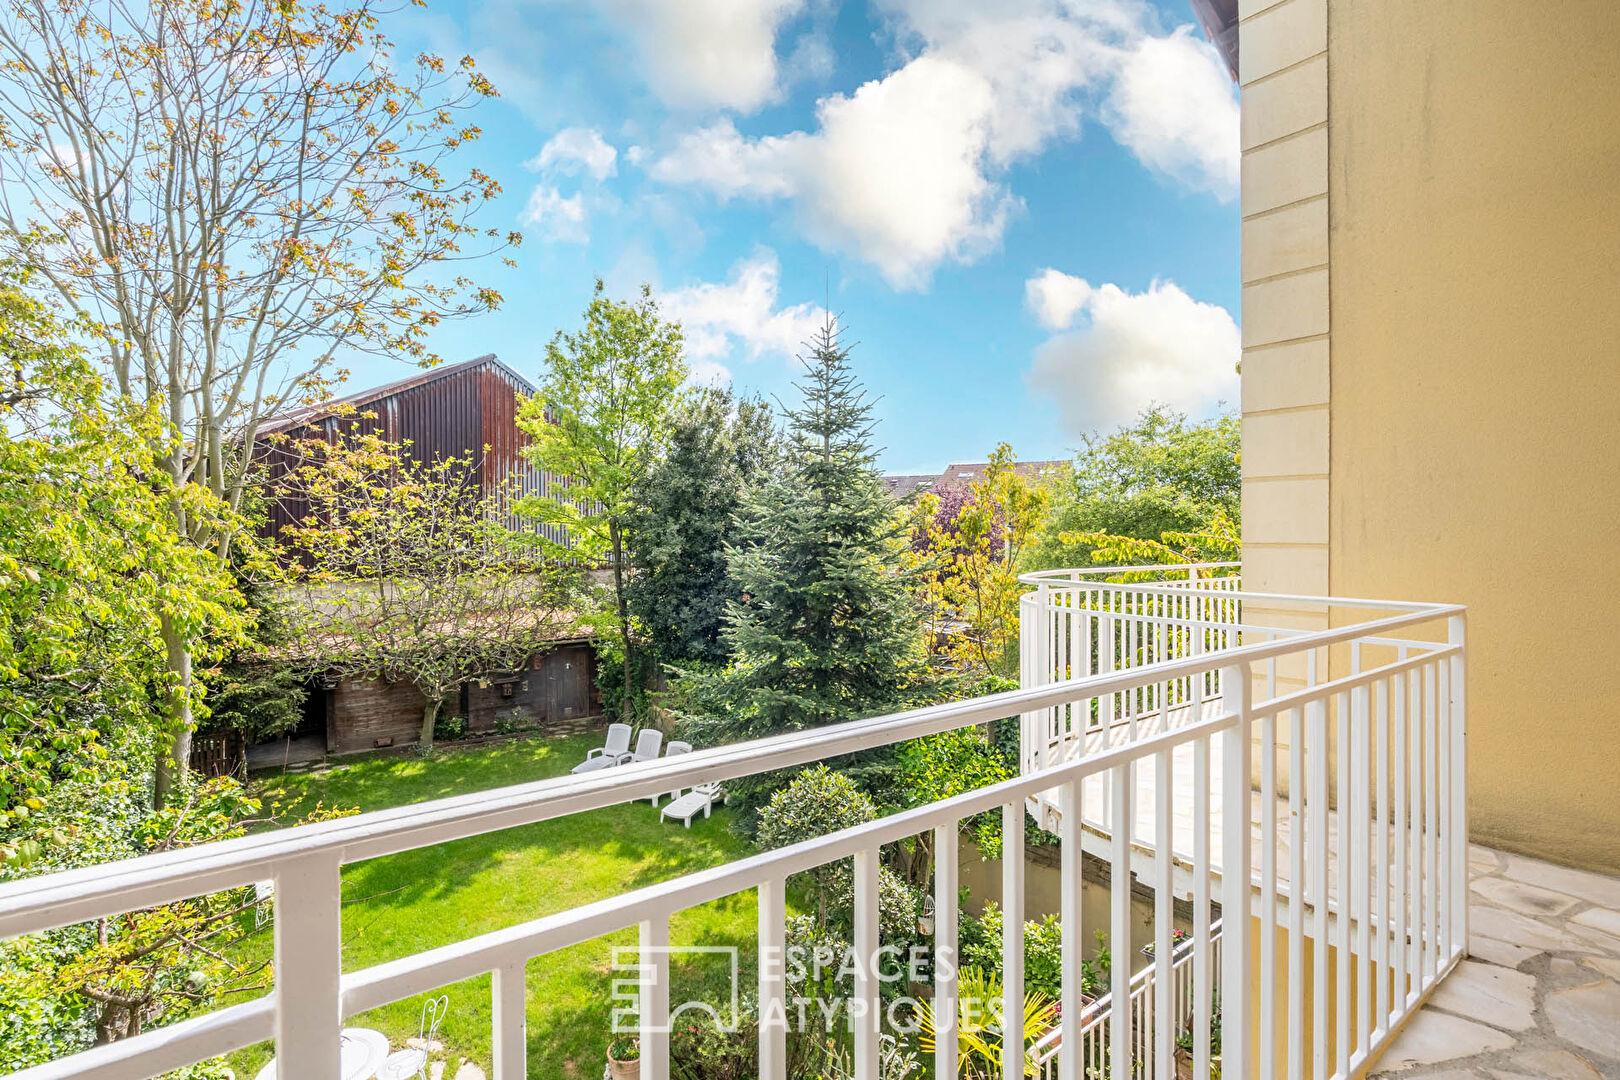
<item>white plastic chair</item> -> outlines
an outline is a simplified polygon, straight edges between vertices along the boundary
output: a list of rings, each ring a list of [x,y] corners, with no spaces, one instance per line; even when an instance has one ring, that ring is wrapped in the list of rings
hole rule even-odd
[[[664,752],[664,759],[668,759],[690,753],[694,749],[690,743],[679,740],[672,740],[667,745]],[[650,803],[656,807],[663,798],[667,796],[672,799],[679,797],[682,789],[678,788],[666,793],[657,793],[649,797]]]
[[[262,880],[254,883],[255,895],[255,929],[261,929],[273,919],[274,880]]]
[[[609,724],[604,746],[588,751],[586,759],[570,771],[574,774],[586,773],[618,765],[629,756],[632,729],[630,725],[622,723]]]
[[[621,758],[621,763],[632,764],[656,760],[659,756],[663,740],[663,732],[655,728],[644,728],[637,737],[634,752]]]

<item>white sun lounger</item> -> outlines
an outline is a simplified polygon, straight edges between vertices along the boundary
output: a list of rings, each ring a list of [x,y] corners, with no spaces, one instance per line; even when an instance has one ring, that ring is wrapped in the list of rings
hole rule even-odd
[[[690,828],[692,819],[701,812],[705,818],[709,817],[716,800],[724,801],[724,795],[718,784],[713,783],[698,786],[685,793],[663,808],[661,812],[663,818],[670,820],[681,820],[686,828]]]
[[[665,759],[671,758],[692,752],[693,748],[690,743],[679,740],[672,740],[667,744],[664,754]],[[681,789],[677,789],[666,793],[661,792],[649,797],[649,801],[656,807],[663,798],[668,797],[672,799],[680,797]]]
[[[630,725],[621,723],[609,724],[604,746],[590,749],[585,760],[570,771],[574,774],[582,774],[617,765],[629,757],[630,744],[632,729]]]

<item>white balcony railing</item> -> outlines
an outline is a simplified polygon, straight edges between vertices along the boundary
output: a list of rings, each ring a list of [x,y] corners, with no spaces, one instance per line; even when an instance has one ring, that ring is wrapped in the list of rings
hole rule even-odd
[[[1142,1073],[1141,1065],[1151,1060],[1154,1017],[1157,1013],[1158,980],[1156,965],[1141,968],[1132,978],[1129,1004],[1133,1057]],[[1084,1008],[1081,1020],[1081,1059],[1086,1076],[1097,1077],[1108,1075],[1108,1038],[1113,1006],[1112,995],[1104,995]],[[1189,940],[1176,947],[1171,964],[1171,1015],[1176,1022],[1173,1044],[1189,1032],[1194,1001],[1193,966],[1194,944]],[[1061,1047],[1061,1029],[1055,1028],[1031,1047],[1031,1059],[1041,1080],[1059,1080]],[[1209,931],[1211,966],[1218,970],[1220,963],[1220,923],[1218,919]]]
[[[696,752],[670,759],[382,811],[0,885],[0,936],[19,935],[271,879],[275,882],[274,989],[267,995],[18,1073],[26,1077],[142,1078],[272,1038],[283,1078],[337,1077],[343,1018],[490,971],[495,1080],[525,1077],[525,962],[616,931],[639,927],[642,1076],[668,1080],[668,930],[674,913],[738,893],[758,891],[759,1077],[785,1080],[788,1007],[782,959],[788,876],[838,859],[854,859],[856,956],[878,955],[878,869],[883,845],[932,833],[936,851],[935,1016],[956,1015],[957,843],[963,819],[995,810],[1004,818],[1003,911],[1024,910],[1025,807],[1037,808],[1062,839],[1063,1001],[1078,1004],[1080,961],[1092,928],[1081,925],[1082,848],[1100,843],[1111,868],[1112,1001],[1130,1001],[1131,878],[1154,892],[1155,983],[1171,985],[1174,896],[1190,896],[1195,930],[1187,965],[1195,1077],[1209,1076],[1213,993],[1221,1003],[1225,1075],[1346,1077],[1375,1055],[1398,1024],[1460,957],[1465,941],[1463,610],[1455,606],[1265,596],[1187,582],[1115,586],[1082,576],[1036,584],[1025,608],[1042,638],[1017,691]],[[1026,772],[1017,778],[790,847],[766,852],[361,970],[341,970],[340,871],[345,864],[641,799],[669,790],[784,768],[1014,715],[1022,717]],[[1112,1009],[1106,1027],[1109,1074],[1170,1076],[1173,1039],[1187,1024],[1174,994],[1161,994],[1144,1024],[1133,1009]],[[878,1080],[879,987],[875,970],[863,965],[847,1007],[859,1080]],[[1022,1044],[1022,920],[1004,919],[1003,959],[1008,1044]],[[1055,1064],[1061,1080],[1098,1074],[1062,1047],[1082,1046],[1083,1009],[1064,1009]],[[1300,610],[1329,629],[1273,629],[1237,620],[1264,606]],[[954,1038],[937,1046],[936,1076],[956,1075]],[[1224,913],[1220,957],[1210,946],[1215,904]],[[1006,1055],[1006,1080],[1024,1075],[1018,1055]],[[1418,635],[1437,624],[1448,639],[1437,644]]]

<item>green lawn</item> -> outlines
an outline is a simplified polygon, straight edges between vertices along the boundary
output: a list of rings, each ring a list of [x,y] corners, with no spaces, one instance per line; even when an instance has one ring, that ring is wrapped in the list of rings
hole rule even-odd
[[[741,857],[751,848],[728,830],[730,814],[723,809],[688,829],[661,821],[657,811],[642,801],[344,867],[343,965],[349,972]],[[291,821],[317,804],[373,810],[565,774],[600,739],[583,737],[527,739],[443,752],[432,759],[395,755],[352,758],[322,771],[256,778],[252,788]],[[611,1014],[611,946],[636,944],[632,930],[530,961],[527,972],[529,1076],[541,1079],[601,1076]],[[740,946],[745,984],[752,978],[756,906],[751,891],[683,913],[672,922],[671,943]],[[459,1054],[490,1068],[490,978],[485,976],[446,988],[451,1004],[441,1035],[450,1050],[449,1078]],[[417,1031],[422,998],[413,998],[348,1020],[349,1025],[380,1028],[397,1044]],[[231,1059],[238,1076],[250,1079],[272,1051],[265,1045],[241,1052]],[[685,984],[710,981],[712,969],[686,971]],[[269,952],[269,933],[255,936],[250,947]],[[683,990],[680,972],[673,990]]]

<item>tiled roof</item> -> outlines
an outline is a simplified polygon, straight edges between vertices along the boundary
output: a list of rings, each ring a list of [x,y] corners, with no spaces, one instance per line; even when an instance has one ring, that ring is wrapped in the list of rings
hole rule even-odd
[[[940,475],[924,474],[892,475],[883,477],[891,493],[897,499],[909,498],[919,491],[935,491],[970,485],[979,479],[990,466],[989,462],[952,463]],[[1052,474],[1067,466],[1067,460],[1016,462],[1013,468],[1017,474],[1026,478],[1035,478]]]

